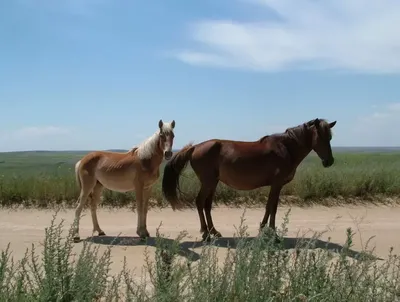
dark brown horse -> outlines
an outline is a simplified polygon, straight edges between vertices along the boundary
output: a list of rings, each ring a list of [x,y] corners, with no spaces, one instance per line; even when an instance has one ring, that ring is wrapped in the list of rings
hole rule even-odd
[[[162,184],[163,195],[170,203],[174,211],[182,206],[182,202],[177,193],[179,186],[179,176],[189,161],[194,171],[201,183],[201,188],[196,199],[197,208],[204,240],[210,235],[221,236],[214,226],[211,214],[212,201],[219,181],[237,190],[251,190],[265,186],[271,186],[264,216],[260,225],[261,230],[266,224],[270,215],[269,227],[275,230],[275,221],[279,198],[282,187],[293,179],[297,168],[304,158],[313,150],[317,153],[324,167],[330,167],[334,162],[330,142],[332,138],[331,128],[335,127],[336,121],[329,123],[322,119],[317,118],[296,127],[288,128],[285,132],[264,136],[257,141],[249,142],[214,139],[202,142],[196,145],[189,144],[175,154],[165,166]]]

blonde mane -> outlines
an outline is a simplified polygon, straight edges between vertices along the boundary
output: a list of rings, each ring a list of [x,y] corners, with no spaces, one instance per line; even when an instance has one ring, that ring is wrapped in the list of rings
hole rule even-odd
[[[159,130],[147,139],[138,145],[137,149],[137,153],[140,160],[151,158],[158,146],[159,136]]]
[[[158,146],[160,130],[159,128],[155,133],[137,146],[137,147],[132,147],[131,152],[137,151],[138,156],[140,160],[148,159],[152,157],[157,150]],[[163,133],[172,133],[173,129],[170,123],[164,123],[162,129]]]

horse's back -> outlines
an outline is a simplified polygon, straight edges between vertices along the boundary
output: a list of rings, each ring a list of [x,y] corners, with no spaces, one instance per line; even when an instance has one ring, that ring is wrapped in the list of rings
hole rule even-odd
[[[79,160],[76,164],[76,168],[79,169],[91,170],[95,169],[99,170],[100,169],[105,169],[107,170],[123,166],[131,165],[135,157],[128,152],[122,153],[123,152],[101,151],[92,151]]]
[[[221,145],[220,140],[216,139],[209,139],[211,140],[204,141],[195,145],[195,149],[193,153],[193,157],[199,157],[206,156],[216,150]]]
[[[257,160],[264,161],[269,158],[273,159],[278,156],[285,157],[286,155],[286,151],[282,145],[278,140],[272,139],[263,142],[257,141],[241,141],[217,139],[212,139],[200,143],[195,146],[195,149],[192,155],[192,161],[202,161],[206,159],[210,161],[217,158],[221,162],[227,162],[241,160],[248,160],[253,162]]]

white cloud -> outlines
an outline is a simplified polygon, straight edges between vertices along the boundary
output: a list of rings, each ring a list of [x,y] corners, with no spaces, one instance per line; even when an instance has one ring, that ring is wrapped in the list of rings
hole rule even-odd
[[[400,122],[400,103],[392,103],[379,108],[379,110],[374,112],[369,115],[358,118],[352,132],[348,133],[353,143],[348,145],[354,145],[354,141],[357,141],[357,145],[370,146],[400,146],[400,136],[395,134]]]
[[[400,69],[400,36],[397,31],[400,26],[400,0],[390,0],[373,1],[365,0],[328,0],[324,1],[298,0],[247,0],[248,5],[258,5],[268,13],[275,12],[279,18],[268,18],[263,21],[245,22],[226,20],[205,20],[197,22],[191,25],[190,30],[193,40],[198,43],[199,48],[182,50],[176,54],[177,58],[189,64],[247,69],[258,71],[277,71],[290,68],[311,69],[336,69],[356,72],[379,73],[398,73]]]

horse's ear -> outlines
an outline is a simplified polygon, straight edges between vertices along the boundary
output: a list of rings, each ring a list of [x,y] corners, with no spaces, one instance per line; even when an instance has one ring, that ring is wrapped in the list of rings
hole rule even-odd
[[[337,121],[336,121],[329,123],[329,127],[332,128],[334,127]]]
[[[309,120],[311,121],[307,122],[307,126],[314,126],[312,125],[318,126],[320,122],[321,121],[317,118],[313,120]]]
[[[163,126],[163,122],[162,119],[160,119],[159,124],[159,125],[160,130]]]
[[[171,123],[171,126],[174,130],[175,126],[175,121],[174,119]]]

